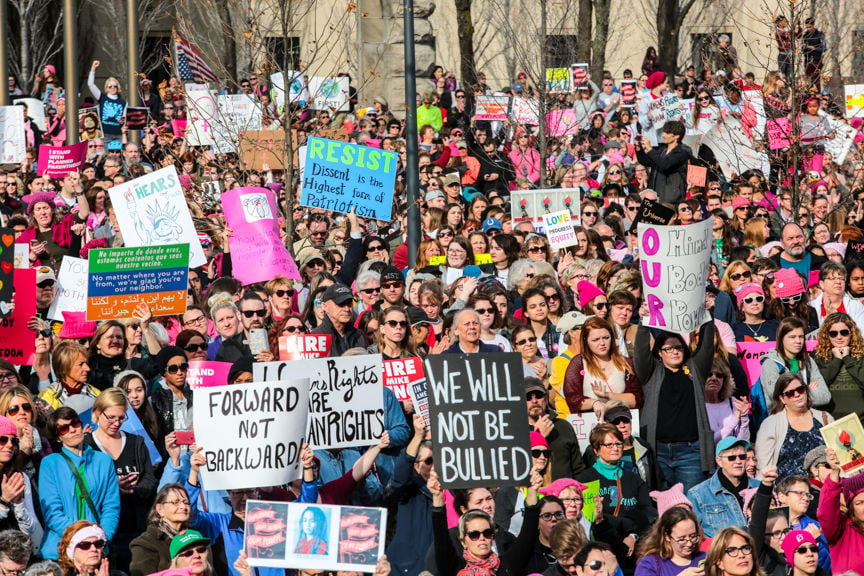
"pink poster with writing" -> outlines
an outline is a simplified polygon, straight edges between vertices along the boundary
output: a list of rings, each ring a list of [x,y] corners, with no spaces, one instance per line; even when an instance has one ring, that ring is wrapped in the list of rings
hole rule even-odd
[[[15,307],[8,317],[0,320],[0,358],[7,360],[17,365],[32,365],[33,357],[35,350],[35,333],[27,327],[28,320],[36,314],[36,269],[14,269],[13,278]]]
[[[750,388],[756,383],[761,374],[761,358],[769,351],[776,348],[776,342],[737,342],[738,357],[741,362],[748,379],[748,384]],[[816,345],[816,340],[808,340],[804,343],[808,351],[812,351]]]
[[[399,401],[410,400],[411,398],[409,390],[410,386],[419,381],[425,379],[425,373],[424,373],[421,359],[416,357],[409,358],[389,360],[383,362],[383,384],[392,390]]]
[[[46,175],[53,178],[61,178],[71,173],[78,172],[86,157],[87,149],[87,141],[74,144],[70,146],[51,146],[43,145],[39,147],[39,151],[37,165],[37,176]]]
[[[189,363],[186,381],[192,389],[203,387],[223,386],[228,384],[228,377],[232,364],[227,362],[207,361],[193,361]]]
[[[295,262],[281,241],[278,222],[278,211],[275,196],[270,190],[263,188],[247,187],[234,189],[224,193],[221,197],[227,224],[232,231],[229,243],[232,261],[234,265],[234,275],[245,285],[267,281],[279,274],[298,281],[301,277]]]

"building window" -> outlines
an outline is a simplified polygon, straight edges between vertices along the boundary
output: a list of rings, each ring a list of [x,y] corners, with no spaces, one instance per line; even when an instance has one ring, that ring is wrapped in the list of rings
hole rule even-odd
[[[275,67],[280,69],[284,66],[286,53],[287,49],[288,63],[287,65],[289,70],[298,70],[301,64],[300,53],[300,37],[267,37],[266,42],[268,54],[268,58],[272,58],[272,62]]]
[[[577,37],[574,35],[547,35],[545,45],[548,68],[569,68],[571,64],[576,63],[575,58],[577,43]]]

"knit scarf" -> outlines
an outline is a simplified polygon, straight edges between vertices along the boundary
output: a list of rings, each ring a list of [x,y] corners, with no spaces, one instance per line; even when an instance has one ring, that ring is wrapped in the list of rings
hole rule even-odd
[[[602,476],[608,480],[615,481],[622,473],[622,469],[618,463],[614,464],[606,464],[598,458],[595,462],[594,465],[595,470]]]
[[[500,561],[498,555],[493,553],[485,560],[478,559],[473,556],[466,550],[463,550],[463,557],[466,562],[466,566],[457,573],[457,576],[495,576],[500,565]]]

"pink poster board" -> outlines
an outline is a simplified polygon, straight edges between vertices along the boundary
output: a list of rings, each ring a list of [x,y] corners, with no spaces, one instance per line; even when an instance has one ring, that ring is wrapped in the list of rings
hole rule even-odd
[[[0,320],[0,358],[7,360],[17,365],[32,365],[33,357],[35,353],[35,333],[26,327],[30,318],[36,314],[36,269],[15,269],[13,278],[15,307],[8,317]]]
[[[37,176],[46,175],[53,178],[61,178],[71,173],[78,172],[86,157],[87,149],[87,142],[81,142],[68,146],[56,146],[40,145],[39,150],[37,164]]]

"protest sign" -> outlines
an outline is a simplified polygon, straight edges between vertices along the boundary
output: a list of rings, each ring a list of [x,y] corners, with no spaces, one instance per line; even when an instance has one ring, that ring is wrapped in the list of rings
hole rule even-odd
[[[360,572],[372,573],[384,552],[387,510],[383,508],[261,501],[251,500],[247,502],[245,520],[245,545],[249,566]]]
[[[193,361],[189,363],[186,378],[186,383],[193,389],[204,387],[224,386],[228,384],[228,376],[232,366],[230,362],[206,361]]]
[[[130,130],[140,130],[146,127],[150,112],[149,108],[143,107],[127,107],[125,112],[126,126]]]
[[[683,119],[684,114],[684,110],[680,104],[678,96],[674,94],[666,94],[662,97],[649,102],[647,110],[647,115],[651,120],[653,128],[660,129],[667,121]]]
[[[553,250],[557,250],[578,244],[573,221],[568,210],[563,210],[554,213],[544,214],[544,231],[549,241],[550,246]]]
[[[170,123],[171,125],[171,131],[174,137],[179,138],[184,138],[186,133],[187,125],[187,119],[172,119]]]
[[[416,382],[426,379],[423,371],[422,360],[416,356],[410,358],[389,360],[383,362],[383,381],[384,385],[392,390],[398,401],[410,400],[411,396],[408,389]]]
[[[311,108],[314,110],[343,111],[349,111],[349,79],[346,77],[328,78],[324,77],[311,77],[309,80],[309,90],[312,100]]]
[[[703,138],[702,144],[711,148],[725,176],[730,179],[748,170],[759,169],[765,174],[771,173],[767,153],[758,152],[736,119],[732,117],[726,117],[723,121],[716,124]]]
[[[547,132],[552,136],[562,136],[572,134],[578,134],[581,128],[577,121],[575,112],[571,107],[559,110],[554,110],[546,114]]]
[[[211,121],[212,133],[216,152],[223,153],[232,153],[237,152],[241,131],[260,131],[262,127],[262,119],[263,111],[254,97],[246,94],[235,94],[233,95],[219,95],[216,101],[217,111],[216,118]]]
[[[827,139],[824,143],[825,151],[831,154],[833,161],[837,164],[842,166],[854,144],[858,131],[848,124],[840,120],[829,117],[828,122],[831,128],[831,135],[834,137]]]
[[[63,321],[63,312],[86,312],[87,296],[88,264],[87,260],[64,255],[57,275],[55,297],[52,301],[46,317],[52,320]]]
[[[853,412],[829,424],[824,425],[819,429],[826,446],[834,450],[840,462],[840,469],[847,477],[864,468],[864,429],[857,414]]]
[[[580,225],[580,190],[576,188],[562,188],[560,189],[521,190],[511,192],[511,215],[514,222],[527,220],[532,222],[537,231],[544,231],[544,215],[564,210],[570,214],[571,223],[574,227]]]
[[[365,446],[377,444],[384,430],[384,414],[382,372],[382,358],[380,354],[350,357],[322,358],[293,362],[284,361],[253,364],[254,381],[270,381],[297,377],[308,378],[310,382],[309,411],[307,441],[311,448],[320,449]]]
[[[443,487],[450,489],[495,485],[500,486],[526,486],[531,468],[531,459],[527,411],[522,383],[522,360],[520,355],[513,353],[494,353],[427,356],[424,364],[429,394],[431,427],[436,468]]]
[[[584,413],[572,413],[566,416],[566,420],[573,428],[577,439],[581,442],[588,443],[590,438],[591,431],[598,425],[605,421],[597,417],[596,413],[592,410]],[[640,410],[630,409],[631,419],[631,427],[634,434],[638,434],[640,427]]]
[[[850,85],[845,85],[844,88],[845,98],[846,118],[859,117],[864,115],[864,84],[854,84]]]
[[[487,253],[480,253],[475,255],[475,265],[492,264],[493,262],[491,254]]]
[[[589,90],[589,65],[586,63],[571,64],[571,90]]]
[[[78,112],[78,119],[79,141],[85,141],[99,139],[104,137],[101,121],[97,107],[82,108]]]
[[[0,358],[7,360],[16,365],[27,364],[35,352],[35,340],[33,331],[27,327],[27,323],[36,313],[36,269],[14,269],[15,307],[7,318],[0,319]],[[0,302],[0,307],[4,306]]]
[[[765,135],[767,116],[765,112],[764,102],[764,98],[760,90],[745,90],[743,94],[741,126],[753,140],[760,139]]]
[[[707,167],[694,164],[688,164],[687,177],[687,187],[693,186],[702,187],[706,186],[707,174]]]
[[[475,116],[475,120],[508,120],[509,97],[505,96],[486,96],[482,95],[476,97]]]
[[[13,283],[14,279],[13,273],[14,267],[15,248],[14,247],[15,231],[10,228],[0,228],[0,317],[8,317],[10,310],[10,306],[14,293]]]
[[[662,226],[644,223],[638,223],[638,241],[643,291],[650,313],[648,317],[642,319],[643,325],[681,334],[689,333],[711,319],[705,308],[705,290],[710,264],[710,256],[713,245],[712,230],[712,219],[685,226]]]
[[[538,125],[539,120],[539,104],[538,100],[515,96],[512,99],[510,114],[510,120],[514,123],[526,125]]]
[[[89,271],[87,293],[87,321],[131,318],[136,308],[141,304],[147,304],[153,316],[182,314],[186,311],[189,266],[189,250],[186,244],[175,245],[91,250],[88,256]]]
[[[621,105],[626,108],[634,108],[637,103],[637,95],[636,80],[622,80],[620,85]]]
[[[203,481],[209,490],[222,490],[277,486],[289,483],[301,476],[302,470],[300,451],[305,436],[309,397],[309,378],[293,378],[289,381],[256,382],[237,386],[200,387],[196,389],[193,413],[196,442],[203,448],[207,461],[206,467],[202,468]]]
[[[46,175],[53,178],[61,178],[71,173],[78,172],[86,157],[87,150],[87,146],[86,142],[81,142],[68,146],[51,146],[43,144],[39,146],[37,166],[37,175],[40,176]]]
[[[13,102],[16,105],[23,103],[26,108],[26,114],[39,129],[39,130],[43,132],[47,131],[47,122],[45,114],[45,108],[43,103],[40,99],[30,97],[26,98],[14,98]]]
[[[305,86],[305,80],[302,72],[293,70],[291,71],[279,72],[271,74],[270,78],[272,91],[275,96],[275,102],[278,107],[284,106],[285,102],[285,78],[287,77],[289,82],[288,99],[290,103],[295,103],[304,107],[309,100],[309,93]]]
[[[414,411],[422,416],[426,427],[430,427],[430,419],[428,397],[428,392],[425,378],[422,380],[417,380],[407,387]]]
[[[191,576],[191,568],[187,567],[188,568],[171,568],[155,573],[148,575],[149,576]]]
[[[784,117],[780,118],[772,119],[767,120],[766,127],[770,150],[777,150],[786,148],[792,145],[789,136],[792,130],[788,119]]]
[[[234,275],[244,286],[258,282],[266,282],[279,274],[293,280],[301,280],[297,265],[280,238],[277,201],[273,192],[265,188],[244,187],[232,189],[221,195],[226,223],[232,232],[229,241],[232,260],[239,263],[248,263],[255,262],[256,266],[235,266]]]
[[[675,210],[666,206],[659,202],[651,200],[646,198],[641,201],[639,208],[630,228],[630,232],[636,229],[638,223],[643,222],[650,224],[661,225],[667,225],[675,216]]]
[[[570,77],[571,75],[568,68],[553,68],[545,70],[546,90],[546,94],[554,94],[567,93],[570,89],[571,81]]]
[[[305,169],[303,178],[300,205],[335,212],[348,213],[353,207],[359,217],[390,221],[398,157],[396,153],[362,146],[356,144],[310,137],[308,141]]]
[[[583,503],[582,514],[590,522],[594,521],[596,510],[596,503],[595,498],[600,495],[600,479],[585,483],[585,488],[582,493]]]
[[[186,142],[191,146],[210,146],[214,144],[211,124],[215,119],[217,110],[215,96],[209,89],[192,89],[186,84],[187,120],[185,131]]]
[[[776,349],[776,342],[756,341],[736,342],[738,359],[741,363],[748,380],[748,384],[751,388],[758,380],[761,374],[761,358],[771,350]],[[816,340],[806,340],[805,345],[807,350],[811,351],[816,347]]]
[[[26,147],[25,124],[24,110],[19,106],[0,106],[0,136],[2,136],[2,149],[0,149],[0,164],[19,164],[25,160],[26,156]]]
[[[332,343],[332,336],[329,334],[287,334],[279,337],[279,349],[278,351],[280,360],[293,360],[319,358],[329,356]]]
[[[846,251],[844,255],[844,264],[846,264],[857,261],[859,262],[864,261],[864,242],[860,241],[849,240],[847,243]]]
[[[268,130],[264,131],[245,131],[239,143],[241,160],[246,168],[254,170],[263,170],[265,165],[271,170],[283,170],[285,166],[286,145],[285,134],[283,130]]]
[[[14,243],[14,268],[29,268],[29,251],[29,244]]]
[[[165,245],[183,243],[189,243],[189,267],[203,266],[207,264],[197,233],[193,223],[175,167],[172,165],[109,189],[109,194],[126,247],[135,247]]]

